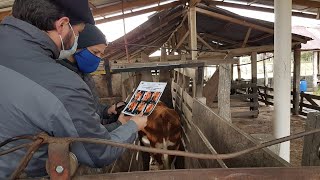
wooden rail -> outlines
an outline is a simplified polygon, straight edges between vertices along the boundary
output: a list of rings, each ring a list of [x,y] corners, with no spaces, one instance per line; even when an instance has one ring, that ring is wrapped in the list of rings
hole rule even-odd
[[[243,81],[234,81],[231,86],[232,95],[230,97],[232,101],[231,103],[231,107],[248,107],[248,109],[241,112],[235,112],[231,113],[232,118],[243,117],[258,117],[259,112],[258,109],[259,106],[258,101],[258,93],[254,92],[253,90],[257,88],[257,84],[255,83]],[[238,102],[239,100],[244,101],[242,102]]]
[[[320,108],[317,102],[314,101],[316,100],[320,100],[320,96],[312,95],[310,94],[306,94],[302,92],[300,94],[300,102],[299,106],[300,106],[299,114],[306,116],[307,116],[308,112],[307,110],[308,109],[313,110],[320,111]],[[303,108],[307,108],[306,110]]]

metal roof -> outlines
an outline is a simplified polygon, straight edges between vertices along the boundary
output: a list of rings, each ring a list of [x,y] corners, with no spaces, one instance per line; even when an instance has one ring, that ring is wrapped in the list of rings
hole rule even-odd
[[[150,54],[157,50],[168,40],[169,36],[173,34],[176,29],[181,23],[186,12],[185,6],[181,5],[170,10],[165,10],[156,14],[147,21],[126,35],[127,41],[129,45],[128,50],[131,58],[139,57],[141,52],[148,54]],[[243,43],[249,28],[251,28],[240,23],[236,23],[221,19],[217,17],[213,17],[197,12],[197,34],[208,44],[216,50],[220,51],[239,48],[243,47]],[[243,22],[250,23],[270,31],[267,32],[259,29],[252,28],[248,40],[245,45],[245,47],[254,47],[268,45],[273,45],[274,41],[273,28],[273,23],[265,21],[244,17],[223,9],[216,7],[212,7],[201,4],[198,7],[215,13],[219,15],[231,18]],[[124,43],[124,37],[121,37],[110,44],[106,52],[108,59],[113,60],[123,59],[126,57],[126,53]],[[293,42],[298,42],[305,43],[311,39],[311,38],[295,34],[293,34]],[[203,45],[204,44],[198,41],[198,50],[201,52],[208,52],[212,51],[208,47]],[[179,47],[188,51],[188,39]],[[184,26],[188,26],[188,21],[184,21]]]
[[[294,26],[292,30],[293,33],[305,36],[311,37],[313,39],[309,41],[305,44],[302,44],[301,50],[320,50],[320,36],[319,38],[320,31],[320,27],[308,27],[298,26]]]

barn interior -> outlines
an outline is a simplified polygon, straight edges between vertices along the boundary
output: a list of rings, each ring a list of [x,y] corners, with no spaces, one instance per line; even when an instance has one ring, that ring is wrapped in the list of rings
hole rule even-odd
[[[301,45],[313,41],[312,37],[291,33],[291,26],[283,22],[288,21],[281,13],[286,12],[293,16],[315,19],[319,19],[320,1],[310,0],[289,0],[285,2],[276,0],[139,0],[88,0],[97,25],[152,12],[147,21],[109,44],[105,52],[105,56],[98,69],[92,76],[95,81],[101,102],[111,104],[120,101],[128,101],[141,81],[158,82],[166,82],[167,86],[160,100],[179,114],[181,125],[181,151],[215,155],[233,153],[257,146],[266,141],[290,135],[290,125],[292,116],[302,118],[298,127],[304,131],[319,128],[314,122],[318,119],[317,113],[306,113],[303,108],[313,109],[319,111],[320,107],[316,102],[320,97],[300,92]],[[226,178],[235,179],[248,178],[258,179],[262,178],[271,179],[282,177],[286,179],[310,179],[320,177],[319,167],[309,167],[320,165],[320,160],[315,149],[319,144],[306,138],[295,145],[302,149],[300,160],[290,159],[290,145],[284,143],[258,149],[252,152],[231,158],[212,160],[187,157],[177,157],[170,170],[164,171],[149,161],[150,169],[146,170],[144,166],[146,155],[140,151],[128,150],[110,166],[99,169],[95,169],[82,166],[78,167],[73,179],[126,179],[130,178],[141,179],[177,179],[185,178],[193,179]],[[241,126],[241,121],[256,121],[261,113],[260,107],[269,105],[273,107],[267,116],[274,116],[272,135],[260,140],[245,131]],[[280,68],[274,73],[274,77],[279,77],[272,86],[258,84],[257,71],[257,63],[271,58],[263,55],[269,53],[275,59],[274,65]],[[241,16],[221,7],[228,7],[275,13],[275,23]],[[243,79],[240,70],[241,66],[240,57],[250,56],[251,79]],[[11,13],[11,8],[14,0],[0,0],[0,21]],[[287,77],[285,67],[290,66],[291,54],[293,58],[293,77]],[[289,116],[274,114],[274,108]],[[209,68],[215,68],[215,72],[207,77]],[[283,87],[282,82],[289,82],[291,87]],[[158,56],[150,56],[157,51],[162,53]],[[139,138],[134,144],[141,145]],[[289,163],[295,160],[295,164]],[[287,45],[283,46],[284,41]]]

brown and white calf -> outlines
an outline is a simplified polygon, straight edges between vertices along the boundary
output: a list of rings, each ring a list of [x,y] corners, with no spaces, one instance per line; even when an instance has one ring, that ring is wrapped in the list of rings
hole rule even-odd
[[[148,117],[147,125],[144,130],[139,132],[139,137],[141,142],[144,146],[148,146],[161,149],[172,150],[178,150],[181,145],[181,124],[179,114],[173,109],[168,108],[163,102],[159,102],[152,113]],[[150,155],[153,157],[159,166],[160,169],[171,169],[176,157],[164,154],[155,154],[143,153],[144,165],[144,170],[149,170],[149,165]]]

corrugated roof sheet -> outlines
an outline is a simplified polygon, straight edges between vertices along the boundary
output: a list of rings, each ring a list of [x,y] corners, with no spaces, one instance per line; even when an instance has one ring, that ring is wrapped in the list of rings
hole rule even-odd
[[[312,27],[294,26],[292,30],[293,33],[312,38],[313,40],[308,41],[306,44],[302,44],[301,50],[319,50],[320,48],[320,36],[319,38],[320,32],[320,27]]]

